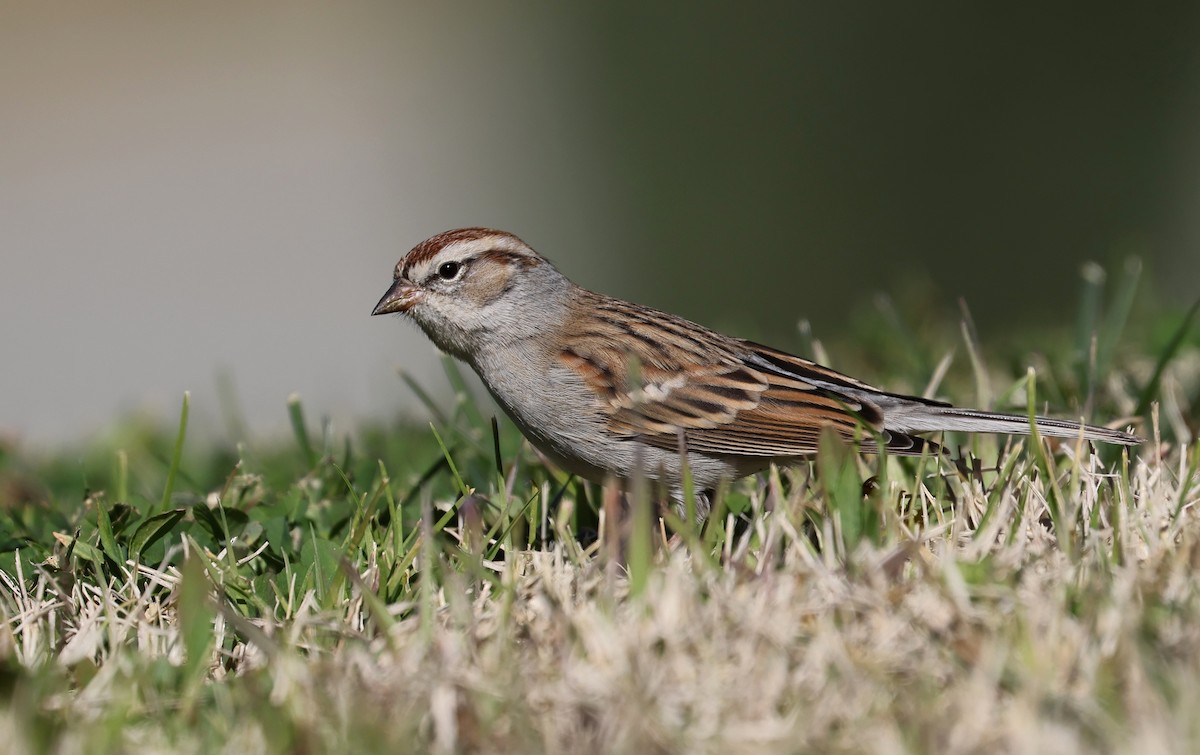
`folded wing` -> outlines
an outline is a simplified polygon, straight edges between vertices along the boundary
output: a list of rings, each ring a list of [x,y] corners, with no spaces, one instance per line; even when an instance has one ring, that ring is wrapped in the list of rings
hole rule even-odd
[[[559,356],[561,362],[580,376],[596,395],[614,433],[664,448],[677,449],[681,430],[688,448],[704,453],[733,456],[784,458],[815,454],[823,428],[828,427],[848,441],[857,439],[864,451],[876,451],[879,439],[894,453],[919,453],[923,443],[905,433],[884,430],[884,414],[869,395],[891,396],[849,377],[794,356],[745,341],[730,338],[675,317],[624,302],[599,301],[592,306],[593,315],[580,322]]]

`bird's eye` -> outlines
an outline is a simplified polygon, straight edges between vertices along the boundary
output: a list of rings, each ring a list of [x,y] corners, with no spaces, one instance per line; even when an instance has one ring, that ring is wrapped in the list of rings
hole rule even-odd
[[[462,269],[462,265],[457,262],[445,262],[439,266],[437,273],[440,278],[447,281],[452,280],[458,276]]]

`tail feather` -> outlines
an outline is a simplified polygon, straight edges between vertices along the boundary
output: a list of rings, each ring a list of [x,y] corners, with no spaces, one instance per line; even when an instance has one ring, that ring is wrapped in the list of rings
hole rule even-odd
[[[1021,415],[917,404],[890,407],[885,410],[884,425],[886,429],[906,433],[954,431],[1029,435],[1031,431],[1030,418]],[[1142,439],[1130,433],[1073,421],[1039,416],[1034,418],[1039,433],[1044,436],[1063,438],[1083,438],[1087,440],[1129,446],[1140,444]]]

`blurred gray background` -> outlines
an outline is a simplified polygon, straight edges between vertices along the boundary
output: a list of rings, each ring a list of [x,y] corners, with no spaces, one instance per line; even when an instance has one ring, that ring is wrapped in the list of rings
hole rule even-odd
[[[964,296],[983,329],[1071,320],[1081,262],[1143,254],[1163,295],[1188,300],[1200,290],[1200,19],[1195,3],[1068,11],[894,4],[551,4],[210,1],[198,2],[2,3],[0,14],[0,432],[36,443],[87,437],[132,411],[173,419],[182,391],[192,390],[194,420],[220,432],[216,376],[229,375],[253,433],[265,435],[284,427],[287,394],[298,390],[310,412],[347,425],[364,416],[390,417],[413,402],[393,370],[402,365],[433,388],[442,385],[434,351],[414,328],[367,313],[389,283],[393,264],[413,244],[448,227],[490,225],[515,231],[582,283],[786,346],[801,316],[825,336],[881,289],[901,296],[903,280],[923,280],[949,311]]]

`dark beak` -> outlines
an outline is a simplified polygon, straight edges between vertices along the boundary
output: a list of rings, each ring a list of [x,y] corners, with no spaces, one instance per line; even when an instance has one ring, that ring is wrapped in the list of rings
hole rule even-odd
[[[391,286],[373,309],[372,316],[398,312],[401,313],[406,312],[414,306],[420,299],[422,291],[406,278],[396,278]]]

